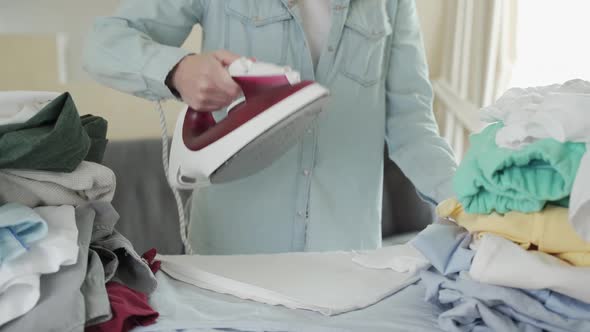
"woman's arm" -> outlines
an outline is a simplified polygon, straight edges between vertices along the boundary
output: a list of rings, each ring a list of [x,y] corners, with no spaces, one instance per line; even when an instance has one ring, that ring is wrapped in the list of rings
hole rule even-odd
[[[101,83],[118,90],[144,98],[155,100],[176,97],[165,83],[171,70],[185,57],[192,52],[179,48],[189,35],[194,25],[203,19],[208,4],[208,0],[124,0],[114,16],[97,18],[89,37],[85,51],[84,67],[91,76]]]
[[[437,202],[452,196],[451,179],[456,169],[456,163],[451,148],[444,139],[440,137],[438,127],[432,110],[433,94],[428,75],[428,68],[415,4],[414,0],[399,0],[396,12],[389,15],[395,15],[395,23],[386,88],[387,107],[386,124],[386,138],[389,148],[390,157],[413,183],[422,194]]]

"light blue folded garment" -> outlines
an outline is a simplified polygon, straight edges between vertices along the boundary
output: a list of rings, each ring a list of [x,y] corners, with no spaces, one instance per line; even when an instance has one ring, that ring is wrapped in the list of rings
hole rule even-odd
[[[439,316],[440,327],[446,331],[533,331],[537,332],[546,331],[565,332],[590,331],[590,305],[547,290],[539,291],[526,291],[518,289],[485,284],[469,279],[466,273],[456,274],[452,276],[446,276],[430,271],[425,271],[421,274],[422,280],[427,289],[426,295],[427,301],[449,309]]]
[[[444,275],[455,273],[469,269],[474,256],[474,252],[468,248],[472,238],[466,230],[454,224],[439,223],[430,225],[416,236],[410,243],[427,258],[436,269]]]
[[[438,317],[439,326],[446,331],[554,331],[590,331],[590,305],[549,290],[524,290],[481,283],[470,279],[467,272],[471,265],[473,253],[468,247],[469,235],[465,229],[451,224],[434,224],[418,235],[411,243],[433,264],[433,269],[421,273],[422,283],[426,288],[426,300],[438,306],[444,311]]]
[[[47,224],[43,219],[30,208],[20,204],[12,203],[0,206],[0,265],[4,262],[9,261],[23,254],[27,251],[31,244],[45,237],[47,233]]]

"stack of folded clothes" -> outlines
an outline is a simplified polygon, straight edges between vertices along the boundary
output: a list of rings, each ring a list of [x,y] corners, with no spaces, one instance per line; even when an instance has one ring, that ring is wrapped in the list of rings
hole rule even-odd
[[[154,291],[157,284],[148,260],[139,256],[132,247],[131,243],[114,229],[119,217],[111,205],[115,189],[115,174],[100,163],[107,144],[107,122],[102,118],[90,115],[80,117],[70,95],[45,92],[0,92],[0,331],[82,331],[86,328],[93,331],[126,331],[137,325],[153,323],[158,315],[147,304],[147,295]]]
[[[424,231],[411,243],[431,261],[433,268],[421,275],[427,290],[426,299],[446,309],[439,317],[439,326],[448,331],[488,330],[493,331],[590,331],[590,289],[585,285],[590,276],[590,180],[590,157],[586,146],[590,141],[590,82],[574,80],[561,85],[510,90],[494,104],[482,110],[483,118],[491,123],[482,132],[472,135],[470,148],[454,178],[455,197],[438,204],[437,213],[442,220]]]

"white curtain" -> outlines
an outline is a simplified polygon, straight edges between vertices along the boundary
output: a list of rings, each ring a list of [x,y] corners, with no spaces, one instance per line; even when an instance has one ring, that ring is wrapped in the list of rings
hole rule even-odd
[[[447,0],[446,21],[440,37],[444,40],[440,73],[433,81],[436,96],[435,109],[441,125],[441,133],[451,144],[460,160],[466,148],[467,134],[482,128],[477,113],[478,109],[493,102],[504,90],[509,82],[515,55],[517,0]]]

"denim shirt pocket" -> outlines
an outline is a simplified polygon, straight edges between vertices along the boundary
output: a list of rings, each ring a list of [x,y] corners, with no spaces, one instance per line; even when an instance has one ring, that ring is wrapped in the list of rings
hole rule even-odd
[[[228,0],[225,5],[226,20],[225,39],[224,48],[240,55],[254,57],[261,61],[269,62],[279,64],[284,64],[288,45],[289,33],[289,26],[290,22],[293,18],[290,12],[280,1],[270,0]]]
[[[347,77],[366,87],[372,86],[381,80],[384,76],[388,52],[389,38],[392,33],[392,24],[387,13],[385,0],[380,1],[358,2],[349,9],[349,14],[346,20],[342,36],[340,53],[342,53],[341,73]]]

